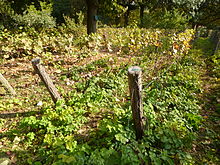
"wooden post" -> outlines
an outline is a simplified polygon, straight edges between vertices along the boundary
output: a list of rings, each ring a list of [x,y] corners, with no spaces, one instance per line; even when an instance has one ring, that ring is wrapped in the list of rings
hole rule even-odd
[[[44,67],[40,64],[40,59],[33,59],[32,62],[33,67],[35,71],[39,76],[44,83],[52,98],[52,99],[54,102],[54,103],[58,102],[56,101],[61,98],[57,90],[49,76],[46,72]]]
[[[16,95],[16,93],[12,87],[9,83],[0,72],[0,81],[3,85],[12,95]]]
[[[143,108],[142,99],[142,91],[141,74],[142,72],[140,67],[136,66],[135,66],[128,68],[128,78],[130,94],[131,100],[132,114],[135,128],[137,141],[138,140],[143,138],[142,137],[144,134]]]

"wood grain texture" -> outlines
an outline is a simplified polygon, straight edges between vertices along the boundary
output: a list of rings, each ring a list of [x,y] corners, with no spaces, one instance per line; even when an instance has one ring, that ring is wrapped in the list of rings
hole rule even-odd
[[[132,114],[135,128],[137,140],[142,139],[142,138],[144,134],[144,129],[143,112],[142,95],[142,87],[141,76],[142,72],[140,67],[136,66],[134,66],[128,69],[128,78],[130,94],[131,100]]]
[[[58,99],[60,99],[61,98],[59,93],[58,92],[57,88],[56,88],[48,74],[47,74],[45,69],[40,63],[40,59],[33,59],[32,62],[33,67],[35,71],[35,73],[37,73],[45,85],[51,96],[54,103],[56,103]]]
[[[0,81],[6,89],[7,90],[13,95],[16,95],[16,92],[15,91],[9,83],[0,72]]]

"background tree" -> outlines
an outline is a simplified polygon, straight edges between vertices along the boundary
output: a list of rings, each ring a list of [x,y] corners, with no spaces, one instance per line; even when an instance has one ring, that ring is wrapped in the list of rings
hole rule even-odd
[[[70,13],[70,17],[72,17],[75,21],[76,24],[79,23],[80,20],[79,19],[78,14],[81,13],[84,15],[85,15],[87,10],[86,1],[84,0],[69,0],[70,2],[70,11],[71,9]],[[86,23],[85,21],[84,23]]]
[[[12,20],[12,16],[14,15],[14,11],[11,7],[10,2],[9,2],[5,0],[0,0],[0,29],[4,29],[2,28],[9,26]]]
[[[96,31],[96,27],[97,17],[96,19],[97,14],[98,4],[99,4],[98,0],[86,0],[87,8],[87,34],[95,33]]]
[[[37,9],[41,8],[40,7],[40,3],[41,1],[43,2],[52,3],[53,1],[57,1],[55,0],[15,0],[17,1],[13,0],[7,0],[10,4],[11,2],[11,7],[15,10],[17,14],[22,14],[28,7],[30,5],[34,4]]]
[[[64,17],[63,18],[64,14],[66,16],[71,16],[71,12],[72,14],[71,9],[72,11],[71,4],[71,0],[51,0],[52,5],[53,3],[53,8],[52,15],[56,18],[56,22],[60,24],[65,22]]]
[[[106,24],[110,25],[114,25],[121,26],[123,21],[122,19],[123,15],[126,11],[126,9],[122,4],[120,0],[99,0],[99,6],[98,10],[99,20]]]
[[[88,19],[83,22],[87,24],[88,30],[87,29],[88,34],[96,32],[96,21],[98,20],[104,24],[120,26],[126,26],[133,23],[145,28],[184,28],[190,25],[193,27],[199,25],[206,26],[210,28],[213,28],[220,25],[220,0],[44,0],[48,5],[52,6],[52,16],[56,18],[56,24],[64,23],[65,21],[63,16],[68,16],[74,18],[76,24],[78,21],[78,13],[80,12],[87,16]],[[26,15],[25,18],[28,19],[29,5],[34,5],[36,9],[38,15],[40,15],[40,11],[42,11],[41,0],[26,0],[22,1],[4,0],[0,0],[1,9],[0,10],[0,15],[1,25],[15,27],[12,22],[16,20],[16,24],[21,25],[18,18],[22,18],[22,15]],[[45,20],[50,19],[45,15]],[[13,17],[18,14],[20,17]]]
[[[195,15],[193,20],[193,24],[198,26],[199,25],[205,26],[209,28],[211,28],[220,27],[220,0],[209,0],[205,1],[204,1],[195,12]]]

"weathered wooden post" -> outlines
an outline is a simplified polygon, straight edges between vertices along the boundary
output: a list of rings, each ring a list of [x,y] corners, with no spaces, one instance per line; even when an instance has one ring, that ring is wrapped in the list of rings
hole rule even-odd
[[[142,87],[141,76],[142,72],[140,67],[136,66],[135,66],[128,68],[128,78],[130,94],[131,100],[132,114],[135,128],[137,141],[138,140],[141,139],[144,134],[144,125],[143,112],[142,95]]]
[[[16,93],[12,87],[9,83],[0,72],[0,81],[3,85],[12,95],[16,95]]]
[[[52,99],[54,102],[54,103],[58,102],[56,101],[61,98],[60,95],[57,90],[55,86],[49,76],[46,72],[44,67],[40,64],[40,59],[33,59],[32,62],[33,67],[35,71],[35,74],[36,72],[44,83],[52,98]]]

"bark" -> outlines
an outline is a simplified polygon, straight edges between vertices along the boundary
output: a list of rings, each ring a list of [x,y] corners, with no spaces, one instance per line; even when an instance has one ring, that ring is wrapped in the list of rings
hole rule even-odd
[[[124,15],[124,26],[127,27],[129,23],[129,16],[130,12],[129,8],[128,8]]]
[[[12,87],[9,83],[0,72],[0,81],[3,85],[12,95],[16,95],[16,93]]]
[[[97,29],[96,30],[96,25],[97,19],[96,21],[95,17],[97,14],[98,4],[98,0],[86,0],[87,8],[87,34],[96,33]]]
[[[141,140],[144,135],[144,119],[143,112],[142,93],[142,85],[141,78],[142,72],[140,67],[136,66],[133,67],[130,67],[128,70],[128,78],[129,88],[131,100],[132,114],[135,128],[137,141],[138,140]]]
[[[144,12],[145,6],[144,5],[140,5],[140,26],[143,27],[143,26]]]

